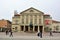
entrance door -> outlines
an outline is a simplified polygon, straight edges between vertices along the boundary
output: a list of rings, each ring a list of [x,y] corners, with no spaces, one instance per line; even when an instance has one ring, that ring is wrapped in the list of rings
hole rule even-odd
[[[21,31],[25,30],[24,29],[24,26],[21,26]]]
[[[28,26],[25,26],[25,31],[28,31]]]
[[[39,26],[39,27],[41,34],[43,30],[43,26]]]
[[[35,26],[35,30],[37,33],[38,29],[38,26]]]
[[[30,31],[33,32],[33,26],[30,26]]]

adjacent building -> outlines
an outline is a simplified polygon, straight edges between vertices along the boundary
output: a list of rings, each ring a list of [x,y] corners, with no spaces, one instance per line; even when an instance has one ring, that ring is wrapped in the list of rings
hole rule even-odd
[[[52,20],[52,23],[53,31],[60,32],[60,22],[55,20]]]
[[[48,32],[50,28],[53,29],[52,21],[52,17],[48,14],[44,14],[43,12],[36,9],[32,7],[28,9],[23,11],[18,14],[17,13],[15,10],[14,15],[12,18],[12,30],[16,32],[16,31],[19,32],[23,31],[24,32],[39,32],[39,31],[43,32],[48,30]]]
[[[4,31],[12,29],[11,28],[11,22],[8,20],[3,19],[1,20],[0,21],[0,31],[4,32]]]

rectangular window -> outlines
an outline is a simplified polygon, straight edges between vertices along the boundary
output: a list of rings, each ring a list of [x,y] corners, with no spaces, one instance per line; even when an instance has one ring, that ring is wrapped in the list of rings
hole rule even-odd
[[[18,20],[15,20],[15,24],[18,24]]]
[[[41,24],[41,19],[39,19],[39,24]]]
[[[22,15],[22,24],[24,24],[24,15]]]
[[[35,17],[35,21],[34,24],[37,24],[37,19]]]
[[[28,24],[28,18],[26,18],[26,24]]]
[[[26,17],[26,24],[28,24],[28,14]]]
[[[24,24],[24,19],[22,19],[22,24]]]
[[[35,15],[35,19],[33,20],[35,20],[34,24],[37,24],[37,15]]]
[[[33,19],[31,17],[30,22],[33,22]]]

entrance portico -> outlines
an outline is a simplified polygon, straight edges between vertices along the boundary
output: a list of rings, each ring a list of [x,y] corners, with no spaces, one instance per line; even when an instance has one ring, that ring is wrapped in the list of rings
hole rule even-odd
[[[43,26],[33,26],[31,27],[27,25],[25,26],[21,26],[21,31],[28,32],[42,32],[43,30]]]

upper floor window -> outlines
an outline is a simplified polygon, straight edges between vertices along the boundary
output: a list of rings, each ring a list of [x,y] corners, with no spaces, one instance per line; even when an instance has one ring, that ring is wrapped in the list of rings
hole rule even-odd
[[[37,18],[37,15],[35,15],[35,18]]]
[[[15,20],[15,24],[18,24],[18,20]]]
[[[26,24],[28,24],[28,17],[26,17]]]
[[[22,15],[22,20],[24,17],[24,15]]]
[[[37,17],[37,15],[34,16]]]
[[[32,15],[29,16],[32,17]]]
[[[24,18],[22,18],[22,24],[24,24]]]
[[[24,15],[22,15],[22,24],[24,24]]]
[[[37,19],[35,17],[35,21],[34,24],[37,24]]]
[[[41,24],[41,19],[39,19],[39,24]]]

